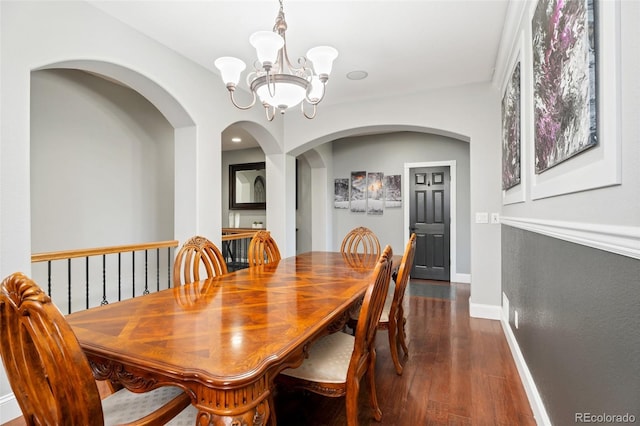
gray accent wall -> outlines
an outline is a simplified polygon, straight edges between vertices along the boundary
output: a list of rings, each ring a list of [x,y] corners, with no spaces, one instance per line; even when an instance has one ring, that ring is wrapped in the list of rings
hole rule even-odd
[[[351,171],[381,172],[387,175],[402,174],[402,187],[407,184],[404,180],[404,163],[412,163],[456,160],[457,175],[457,270],[451,273],[469,274],[471,270],[470,259],[470,144],[466,142],[440,135],[411,132],[390,133],[346,138],[333,141],[333,175],[330,182],[333,188],[333,178],[350,178]],[[404,229],[404,208],[385,208],[383,215],[374,215],[352,212],[348,209],[333,209],[333,235],[334,249],[338,249],[345,235],[352,229],[359,226],[366,226],[374,231],[383,245],[390,244],[396,254],[404,251],[405,237],[408,233],[408,229]],[[333,207],[333,189],[331,194]]]
[[[521,229],[502,225],[502,285],[510,304],[509,323],[553,425],[575,424],[575,413],[622,415],[628,413],[635,416],[636,422],[640,421],[640,260],[561,240]],[[514,327],[514,310],[518,309],[519,328]]]

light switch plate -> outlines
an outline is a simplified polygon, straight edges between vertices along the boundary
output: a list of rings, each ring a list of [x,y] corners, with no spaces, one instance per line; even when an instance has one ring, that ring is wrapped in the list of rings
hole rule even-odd
[[[491,223],[494,224],[499,224],[500,222],[500,217],[499,213],[491,213]]]
[[[476,217],[475,215],[476,221],[476,223],[482,224],[483,222],[484,224],[488,223],[488,213],[486,212],[476,212]]]

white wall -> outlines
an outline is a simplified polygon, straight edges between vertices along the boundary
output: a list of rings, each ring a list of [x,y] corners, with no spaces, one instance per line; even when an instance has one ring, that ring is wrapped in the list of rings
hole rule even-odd
[[[31,248],[34,253],[61,250],[166,240],[173,239],[174,172],[173,167],[174,150],[173,129],[155,107],[133,90],[77,70],[44,70],[32,72],[31,82]]]
[[[350,178],[351,171],[362,170],[369,172],[382,172],[386,175],[404,175],[404,163],[453,160],[457,161],[457,254],[457,271],[452,271],[452,275],[456,273],[470,274],[470,218],[469,143],[440,135],[410,132],[400,132],[345,138],[333,142],[334,166],[334,178]],[[333,209],[333,232],[334,249],[339,249],[343,236],[352,229],[358,226],[366,226],[373,230],[379,238],[382,245],[391,244],[395,254],[402,254],[409,230],[404,227],[404,208],[387,208],[382,215],[370,215],[363,213],[354,213],[347,209]],[[408,185],[403,176],[402,186]],[[403,204],[410,201],[403,199]]]
[[[313,250],[313,221],[312,200],[313,196],[312,175],[312,170],[305,156],[299,156],[296,163],[297,173],[296,172],[297,185],[296,190],[297,194],[296,207],[296,253],[303,253]]]

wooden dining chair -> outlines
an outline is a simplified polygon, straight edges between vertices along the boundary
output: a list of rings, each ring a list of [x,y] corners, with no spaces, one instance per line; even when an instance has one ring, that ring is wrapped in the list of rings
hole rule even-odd
[[[376,361],[375,338],[378,324],[389,285],[392,266],[392,249],[387,245],[375,267],[372,280],[366,291],[360,313],[355,336],[340,332],[326,335],[311,345],[308,352],[308,356],[299,367],[284,370],[276,377],[277,382],[287,387],[300,388],[331,397],[345,396],[347,422],[348,426],[356,426],[358,422],[358,397],[361,378],[367,373],[370,393],[370,399],[375,419],[381,421],[382,415],[377,399],[375,381],[375,365]]]
[[[353,229],[345,236],[342,242],[340,250],[350,265],[364,268],[369,267],[377,261],[380,254],[380,245],[379,240],[373,231],[366,227],[361,226]],[[356,326],[358,319],[361,300],[351,308],[347,322],[347,326],[355,333]]]
[[[380,244],[376,235],[369,228],[363,227],[358,227],[351,230],[344,238],[342,242],[340,251],[344,253],[358,254],[359,253],[364,256],[374,256],[376,259],[380,254]]]
[[[406,290],[408,281],[413,264],[416,244],[416,234],[412,233],[405,249],[395,280],[395,287],[392,293],[388,293],[377,328],[383,330],[388,330],[388,335],[391,357],[398,375],[402,375],[403,367],[399,359],[399,354],[401,348],[404,353],[404,358],[408,358],[408,348],[406,342],[406,335],[405,331],[406,319],[404,312],[404,297]]]
[[[227,274],[227,266],[224,258],[221,252],[216,245],[206,238],[201,236],[194,236],[185,242],[175,257],[173,273],[174,286],[199,281],[201,269],[205,271],[206,275],[203,279],[217,276]]]
[[[51,300],[36,283],[21,273],[15,273],[6,278],[0,286],[0,351],[9,382],[28,425],[106,425],[123,424],[129,425],[186,424],[195,424],[197,409],[191,405],[190,397],[177,386],[161,386],[148,392],[136,393],[122,389],[108,396],[102,401],[90,366],[71,327]]]
[[[249,267],[262,265],[278,261],[281,259],[280,251],[275,241],[271,236],[269,231],[263,230],[256,232],[250,242],[248,250],[248,259]]]

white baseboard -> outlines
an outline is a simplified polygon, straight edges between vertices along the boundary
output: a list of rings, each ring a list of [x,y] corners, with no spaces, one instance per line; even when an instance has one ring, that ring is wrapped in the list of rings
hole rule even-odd
[[[552,425],[533,379],[509,323],[502,317],[501,324],[503,329],[509,346],[526,393],[536,421],[537,425],[542,426],[550,426]]]
[[[11,393],[6,395],[0,396],[0,424],[4,424],[21,416],[22,416],[22,413],[17,402],[13,393]]]
[[[495,320],[500,320],[502,315],[502,309],[500,305],[495,305],[477,304],[470,301],[469,304],[469,312],[471,317]]]
[[[463,283],[467,284],[471,283],[471,275],[469,274],[453,273],[450,279],[451,282],[459,283]]]

